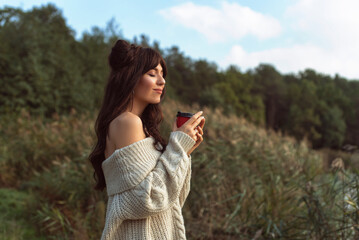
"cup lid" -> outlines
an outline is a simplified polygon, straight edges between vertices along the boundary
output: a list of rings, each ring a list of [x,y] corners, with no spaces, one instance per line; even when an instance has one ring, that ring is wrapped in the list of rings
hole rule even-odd
[[[178,116],[183,117],[187,117],[191,118],[194,114],[185,112],[182,112],[178,111],[176,117],[180,117]]]

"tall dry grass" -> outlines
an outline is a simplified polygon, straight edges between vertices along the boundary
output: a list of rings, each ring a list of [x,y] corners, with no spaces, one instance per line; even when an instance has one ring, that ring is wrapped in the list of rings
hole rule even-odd
[[[359,180],[357,170],[346,168],[347,160],[336,159],[331,166],[321,153],[311,150],[306,142],[296,142],[293,138],[260,128],[236,116],[228,116],[219,109],[200,108],[198,105],[188,106],[166,99],[163,103],[164,122],[161,127],[162,136],[168,137],[177,111],[196,112],[203,109],[206,120],[204,131],[204,140],[197,150],[192,153],[193,169],[190,194],[184,207],[184,215],[188,239],[358,239],[358,185]],[[11,189],[27,196],[21,198],[21,211],[17,210],[18,214],[8,214],[9,218],[4,218],[6,229],[16,229],[25,221],[30,228],[36,229],[35,233],[27,234],[27,239],[36,239],[41,236],[47,239],[99,239],[104,224],[106,192],[95,192],[92,188],[94,181],[92,175],[93,171],[87,159],[95,139],[93,128],[95,114],[80,115],[73,111],[69,116],[54,116],[49,120],[34,117],[23,111],[21,115],[2,119],[0,123],[1,142],[0,177],[1,190]],[[0,233],[0,237],[12,235],[12,239],[22,239],[27,233],[19,231],[18,235],[14,232]],[[6,209],[12,208],[13,202],[7,200]]]

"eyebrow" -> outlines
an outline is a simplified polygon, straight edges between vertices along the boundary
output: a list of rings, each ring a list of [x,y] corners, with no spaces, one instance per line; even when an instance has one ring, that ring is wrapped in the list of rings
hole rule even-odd
[[[154,70],[158,72],[159,70],[160,69],[156,67],[156,68],[151,69]],[[162,68],[160,72],[163,73],[163,69]]]

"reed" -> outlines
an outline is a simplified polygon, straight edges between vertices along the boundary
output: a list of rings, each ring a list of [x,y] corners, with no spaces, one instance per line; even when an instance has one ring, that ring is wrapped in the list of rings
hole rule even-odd
[[[192,155],[193,164],[192,169],[191,192],[183,209],[188,239],[354,239],[358,239],[359,187],[358,171],[350,166],[358,166],[357,158],[350,155],[318,152],[310,149],[309,143],[304,140],[299,142],[292,138],[254,125],[242,118],[232,115],[226,115],[220,108],[212,109],[196,105],[186,106],[167,98],[163,103],[164,121],[161,127],[162,135],[168,137],[177,111],[192,112],[203,110],[206,121],[204,132],[204,141]],[[105,192],[94,192],[93,187],[93,171],[87,159],[95,140],[93,129],[95,113],[78,114],[73,110],[66,116],[55,115],[50,119],[31,116],[24,110],[19,116],[9,116],[0,120],[0,178],[1,194],[19,194],[20,198],[14,198],[10,203],[2,197],[0,208],[7,209],[6,213],[0,213],[0,219],[6,219],[0,235],[0,239],[42,239],[99,239],[104,223],[107,197]]]

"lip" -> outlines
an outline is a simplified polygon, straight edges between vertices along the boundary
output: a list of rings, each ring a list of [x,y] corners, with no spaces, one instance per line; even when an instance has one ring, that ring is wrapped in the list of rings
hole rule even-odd
[[[162,94],[162,90],[158,89],[154,89],[154,91],[155,91]]]

